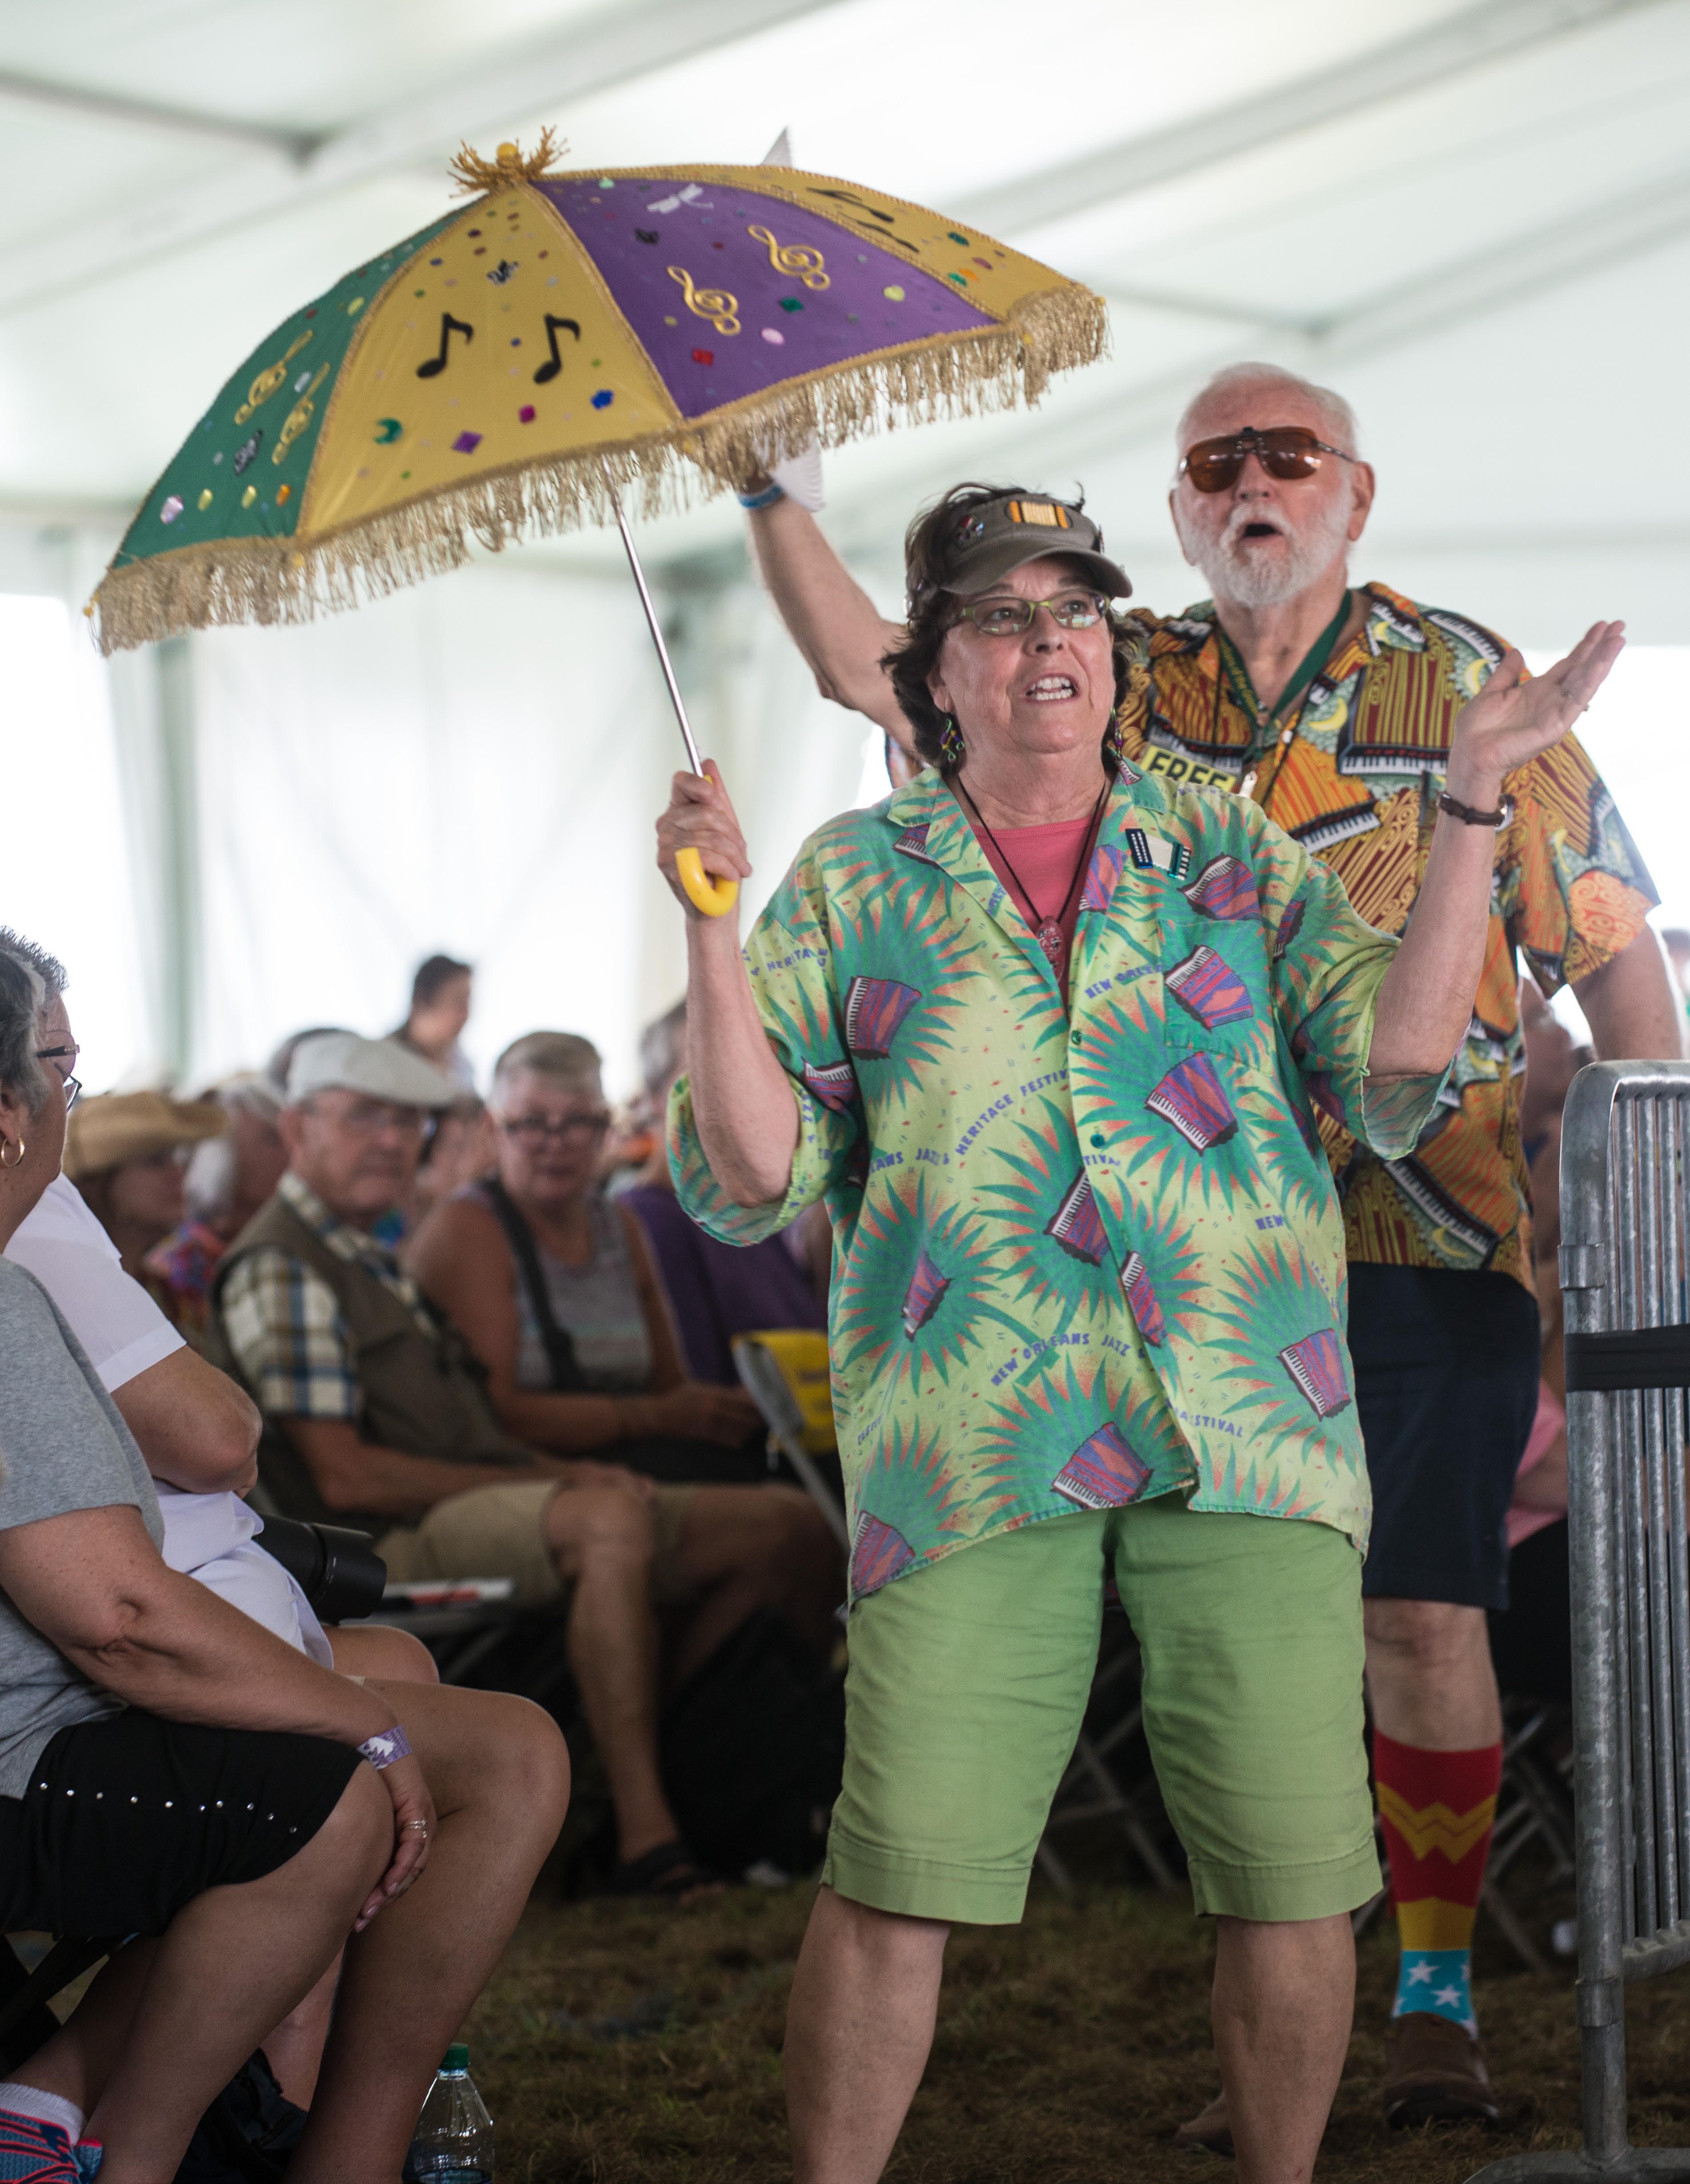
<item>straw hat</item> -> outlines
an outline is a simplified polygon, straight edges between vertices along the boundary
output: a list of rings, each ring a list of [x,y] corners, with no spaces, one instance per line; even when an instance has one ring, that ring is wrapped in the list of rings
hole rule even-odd
[[[125,1094],[107,1094],[80,1100],[69,1117],[64,1168],[68,1178],[79,1183],[135,1160],[148,1158],[164,1150],[188,1147],[224,1132],[228,1118],[216,1100],[182,1101],[156,1090]]]

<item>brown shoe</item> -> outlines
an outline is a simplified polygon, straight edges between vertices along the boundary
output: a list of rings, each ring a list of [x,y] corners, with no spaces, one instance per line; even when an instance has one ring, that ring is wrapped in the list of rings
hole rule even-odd
[[[1235,2154],[1225,2091],[1218,2093],[1198,2115],[1178,2128],[1174,2136],[1174,2143],[1184,2148],[1205,2150],[1230,2158]]]
[[[1454,2021],[1431,2013],[1410,2012],[1392,2020],[1386,2034],[1387,2066],[1382,2099],[1386,2121],[1395,2129],[1433,2120],[1496,2122],[1499,2113],[1478,2040]]]

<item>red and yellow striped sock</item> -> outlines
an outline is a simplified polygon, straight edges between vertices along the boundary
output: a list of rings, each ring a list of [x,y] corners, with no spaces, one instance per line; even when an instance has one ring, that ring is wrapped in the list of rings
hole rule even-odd
[[[1469,1987],[1471,1939],[1488,1852],[1501,1771],[1501,1744],[1459,1752],[1431,1751],[1398,1743],[1376,1730],[1374,1743],[1375,1776],[1398,1919],[1402,1958],[1393,2014],[1418,2010],[1445,2016],[1476,2032]]]

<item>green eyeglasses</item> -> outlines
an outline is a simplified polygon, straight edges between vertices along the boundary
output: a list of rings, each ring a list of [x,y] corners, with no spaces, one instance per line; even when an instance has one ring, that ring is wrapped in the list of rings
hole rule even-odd
[[[1100,594],[1091,593],[1069,593],[1053,599],[1000,599],[959,608],[957,620],[970,621],[981,633],[993,637],[1009,637],[1024,633],[1031,626],[1040,606],[1047,608],[1059,627],[1072,631],[1094,627],[1104,616],[1107,603]]]

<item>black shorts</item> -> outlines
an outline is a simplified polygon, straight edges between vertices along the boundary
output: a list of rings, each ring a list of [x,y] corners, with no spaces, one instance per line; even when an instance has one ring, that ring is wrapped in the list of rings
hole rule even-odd
[[[351,1747],[308,1736],[198,1727],[171,1723],[131,1708],[115,1717],[60,1730],[45,1747],[23,1798],[0,1797],[0,1931],[31,1930],[84,1936],[161,1934],[184,1905],[211,1886],[258,1880],[286,1863],[309,1841],[336,1807],[360,1759]]]
[[[1571,1704],[1571,1643],[1569,1529],[1564,1517],[1531,1535],[1512,1551],[1509,1574],[1510,1603],[1507,1613],[1492,1613],[1489,1623],[1492,1656],[1501,1691],[1567,1705]]]
[[[1540,1371],[1540,1329],[1536,1298],[1511,1276],[1351,1263],[1348,1337],[1374,1506],[1371,1543],[1363,1574],[1363,1596],[1442,1602],[1499,1611],[1509,1605],[1505,1517],[1535,1414]]]

